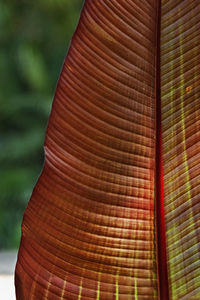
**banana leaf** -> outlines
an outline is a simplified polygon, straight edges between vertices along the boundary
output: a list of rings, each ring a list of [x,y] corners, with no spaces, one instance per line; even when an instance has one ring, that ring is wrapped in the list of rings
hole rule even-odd
[[[168,299],[175,300],[200,299],[200,231],[199,227],[200,213],[200,67],[200,0],[86,0],[82,10],[79,23],[75,32],[59,78],[47,129],[44,147],[45,151],[45,160],[43,170],[35,187],[25,212],[22,227],[22,235],[15,275],[16,296],[18,300],[40,299],[59,300],[66,299],[87,300],[132,299],[139,300]]]

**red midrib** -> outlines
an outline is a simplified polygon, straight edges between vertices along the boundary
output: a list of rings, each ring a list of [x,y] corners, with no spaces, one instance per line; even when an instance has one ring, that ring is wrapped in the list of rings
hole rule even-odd
[[[167,269],[166,243],[165,221],[164,204],[163,176],[163,171],[162,148],[162,132],[161,103],[160,80],[160,40],[161,18],[161,0],[160,0],[158,6],[158,13],[157,18],[158,22],[157,27],[157,56],[156,69],[157,67],[156,76],[157,76],[156,81],[156,199],[157,221],[157,240],[158,260],[159,284],[160,300],[169,300],[168,278]]]

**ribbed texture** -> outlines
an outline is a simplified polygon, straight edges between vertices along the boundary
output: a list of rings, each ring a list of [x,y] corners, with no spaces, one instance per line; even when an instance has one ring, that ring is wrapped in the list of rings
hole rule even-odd
[[[170,299],[175,300],[183,300],[200,299],[200,205],[199,197],[200,193],[200,0],[171,0],[162,2],[161,33],[161,68],[162,132],[164,183],[166,234],[168,261],[168,270]]]
[[[126,299],[147,300],[157,299],[157,274],[155,240],[154,203],[155,153],[155,112],[156,35],[157,1],[125,0],[87,0],[84,6],[79,24],[75,34],[58,83],[45,141],[45,163],[43,171],[35,188],[25,213],[22,230],[22,239],[16,271],[16,288],[18,300],[49,299],[97,299]]]

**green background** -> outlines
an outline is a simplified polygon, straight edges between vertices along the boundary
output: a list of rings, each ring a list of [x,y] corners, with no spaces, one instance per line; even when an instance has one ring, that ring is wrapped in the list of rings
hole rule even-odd
[[[0,2],[0,117],[0,212],[0,249],[17,248],[20,240],[21,223],[24,211],[34,186],[41,171],[44,159],[43,152],[43,146],[45,131],[57,82],[65,56],[69,47],[69,43],[77,24],[79,18],[83,0],[39,0],[31,1],[8,0]]]

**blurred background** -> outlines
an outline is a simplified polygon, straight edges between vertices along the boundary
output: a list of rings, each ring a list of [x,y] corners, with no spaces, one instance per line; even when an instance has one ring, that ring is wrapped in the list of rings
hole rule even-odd
[[[84,0],[37,0],[33,1],[21,0],[0,0],[0,115],[0,185],[0,250],[17,249],[19,245],[22,217],[33,188],[42,169],[43,161],[43,146],[45,131],[59,74],[68,49],[70,40],[76,27]]]

